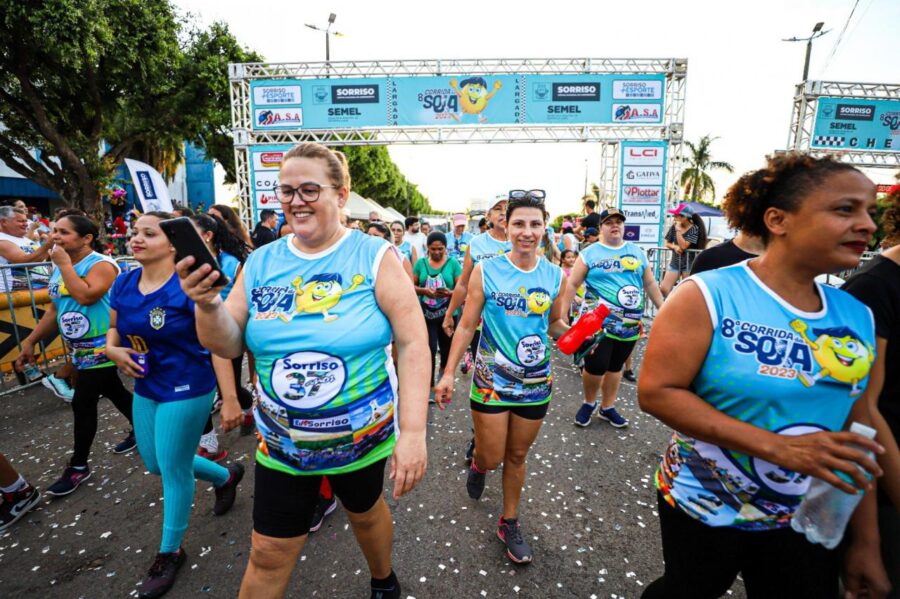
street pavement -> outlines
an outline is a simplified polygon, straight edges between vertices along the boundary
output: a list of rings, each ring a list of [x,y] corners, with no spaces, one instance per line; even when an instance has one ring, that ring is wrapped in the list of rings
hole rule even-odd
[[[534,563],[518,567],[508,560],[495,533],[501,502],[501,472],[490,472],[482,500],[475,502],[466,495],[464,453],[471,432],[467,396],[470,377],[459,375],[453,401],[445,412],[429,407],[429,467],[425,478],[412,493],[394,502],[385,486],[395,525],[394,564],[405,598],[636,598],[663,571],[653,476],[670,431],[663,425],[637,409],[636,386],[624,380],[618,405],[631,426],[619,430],[597,419],[586,429],[575,427],[572,420],[582,399],[580,377],[567,359],[554,356],[554,395],[550,410],[528,460],[528,473],[519,516],[534,553]],[[0,537],[0,597],[105,598],[137,596],[137,584],[153,561],[160,537],[162,511],[161,480],[145,471],[137,451],[121,456],[110,452],[127,430],[127,423],[108,401],[102,399],[98,432],[91,458],[93,476],[72,495],[57,499],[42,498],[40,505]],[[249,552],[252,515],[254,437],[240,437],[236,431],[219,437],[231,456],[248,468],[234,508],[223,517],[212,516],[214,497],[211,485],[198,481],[192,518],[184,546],[189,557],[169,597],[236,597]],[[0,448],[31,483],[43,490],[61,474],[71,450],[72,420],[69,407],[41,386],[0,398]],[[344,514],[339,508],[309,540],[294,572],[287,596],[302,598],[369,598],[369,574]],[[745,597],[739,580],[728,596]],[[637,348],[638,365],[644,344]]]

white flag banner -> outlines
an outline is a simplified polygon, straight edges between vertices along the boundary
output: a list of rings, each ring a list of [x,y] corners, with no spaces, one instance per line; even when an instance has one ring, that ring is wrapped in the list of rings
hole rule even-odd
[[[124,159],[138,195],[143,212],[158,211],[172,212],[173,208],[166,183],[160,173],[150,166],[142,162],[131,159]]]

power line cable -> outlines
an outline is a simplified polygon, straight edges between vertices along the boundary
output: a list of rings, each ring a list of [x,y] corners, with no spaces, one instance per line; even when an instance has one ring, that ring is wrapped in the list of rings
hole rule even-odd
[[[846,31],[855,12],[860,0],[855,0],[853,7],[839,34],[838,35],[829,55],[822,68],[823,73],[834,57]]]

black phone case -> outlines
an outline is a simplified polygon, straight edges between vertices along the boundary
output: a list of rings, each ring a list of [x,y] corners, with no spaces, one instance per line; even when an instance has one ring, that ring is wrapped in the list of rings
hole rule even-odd
[[[160,227],[176,250],[176,262],[188,256],[194,256],[195,264],[191,267],[192,271],[204,264],[208,264],[221,275],[212,285],[216,286],[223,286],[229,283],[229,278],[221,269],[216,259],[211,253],[189,217],[180,217],[178,218],[164,220],[160,222]]]

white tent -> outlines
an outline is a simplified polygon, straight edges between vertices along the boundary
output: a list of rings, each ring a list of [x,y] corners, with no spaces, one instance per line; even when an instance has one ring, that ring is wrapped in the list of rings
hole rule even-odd
[[[401,222],[405,220],[405,216],[401,213],[395,209],[390,207],[384,209],[391,217],[387,220],[394,221],[401,221]]]
[[[345,208],[350,211],[349,218],[354,219],[367,221],[369,217],[369,213],[374,211],[378,213],[383,221],[388,222],[396,220],[402,220],[405,218],[402,214],[395,210],[390,208],[384,208],[374,201],[363,197],[355,192],[351,191]]]

